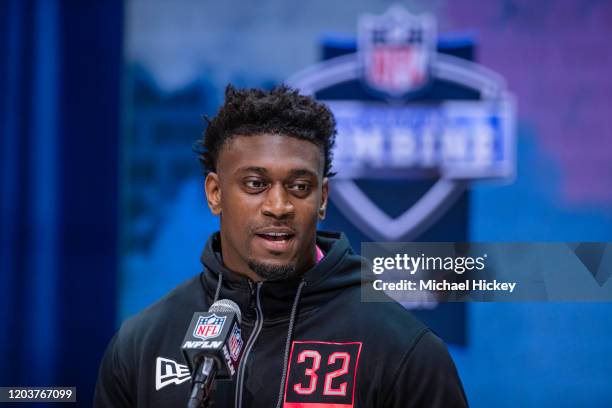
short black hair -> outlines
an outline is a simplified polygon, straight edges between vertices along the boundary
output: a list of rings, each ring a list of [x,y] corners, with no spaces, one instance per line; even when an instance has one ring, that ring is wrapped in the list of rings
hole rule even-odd
[[[195,143],[194,148],[205,174],[216,171],[218,155],[223,145],[234,136],[251,136],[267,133],[283,135],[309,141],[319,146],[325,158],[323,177],[332,177],[335,173],[331,172],[332,162],[332,149],[335,143],[336,123],[333,114],[327,106],[310,96],[300,95],[297,90],[285,85],[278,86],[269,91],[255,88],[237,89],[230,84],[225,88],[225,99],[216,116],[211,119],[205,117],[207,125],[202,138]]]

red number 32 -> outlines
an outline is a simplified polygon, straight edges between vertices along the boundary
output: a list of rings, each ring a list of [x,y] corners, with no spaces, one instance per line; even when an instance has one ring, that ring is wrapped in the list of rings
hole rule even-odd
[[[342,360],[342,366],[338,369],[325,374],[323,395],[330,396],[346,396],[347,388],[347,381],[343,382],[336,388],[332,388],[332,381],[336,378],[348,373],[350,361],[350,354],[346,352],[335,352],[330,354],[327,362],[327,366],[335,364],[338,360]],[[301,395],[309,395],[316,391],[318,379],[317,371],[319,370],[321,361],[321,354],[315,350],[303,350],[298,354],[297,363],[304,363],[308,357],[312,359],[312,363],[311,367],[305,369],[305,374],[309,379],[309,383],[307,387],[302,387],[301,383],[294,384],[293,388],[295,392]]]

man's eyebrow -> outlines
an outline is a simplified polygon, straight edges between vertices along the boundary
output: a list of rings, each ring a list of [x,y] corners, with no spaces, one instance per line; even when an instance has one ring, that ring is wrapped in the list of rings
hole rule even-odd
[[[257,173],[266,174],[267,172],[266,168],[254,166],[248,166],[237,169],[237,172],[253,172]]]
[[[303,168],[299,168],[297,169],[292,169],[290,172],[291,177],[309,176],[316,178],[318,174],[309,169]],[[239,168],[236,172],[251,172],[263,174],[267,174],[268,170],[264,167],[250,166],[244,166],[246,167]]]
[[[291,171],[291,176],[294,177],[304,176],[308,176],[316,178],[317,176],[317,174],[311,170],[303,168],[304,169],[295,169]]]

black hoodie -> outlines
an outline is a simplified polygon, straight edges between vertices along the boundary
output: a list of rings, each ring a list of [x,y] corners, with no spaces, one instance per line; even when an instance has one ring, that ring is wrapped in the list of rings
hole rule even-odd
[[[355,255],[343,234],[317,232],[317,243],[326,256],[300,279],[275,282],[255,283],[228,270],[223,266],[218,233],[210,237],[202,256],[205,271],[176,288],[163,298],[123,324],[110,343],[101,364],[94,400],[94,407],[185,407],[190,392],[189,373],[181,351],[181,343],[194,312],[206,312],[215,299],[231,299],[239,305],[243,315],[242,332],[245,350],[234,381],[217,381],[213,399],[215,407],[349,408],[354,407],[466,407],[467,402],[457,371],[442,341],[396,302],[361,303],[360,280],[361,257]]]

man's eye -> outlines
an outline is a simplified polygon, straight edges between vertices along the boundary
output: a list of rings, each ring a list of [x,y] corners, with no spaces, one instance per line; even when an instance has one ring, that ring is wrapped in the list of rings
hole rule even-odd
[[[245,182],[245,186],[249,188],[256,189],[261,189],[266,187],[266,183],[264,181],[258,180],[246,180]]]
[[[291,185],[290,184],[290,189],[296,191],[302,192],[309,191],[310,189],[310,184],[306,183],[296,183]]]

